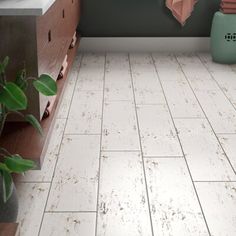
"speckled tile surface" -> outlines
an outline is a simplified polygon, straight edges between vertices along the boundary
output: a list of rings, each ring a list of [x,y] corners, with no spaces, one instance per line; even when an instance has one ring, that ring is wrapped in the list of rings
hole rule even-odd
[[[228,161],[227,157],[224,153],[207,120],[203,119],[177,119],[175,121],[176,125],[186,158],[194,181],[225,181],[236,180],[236,176],[233,170]]]
[[[75,90],[73,98],[65,131],[66,134],[99,134],[101,130],[102,105],[103,97],[103,93],[100,91],[81,91],[78,89]]]
[[[137,122],[135,114],[135,107],[134,103],[127,101],[114,101],[116,102],[105,103],[104,106],[103,124],[102,137],[102,150],[140,150],[138,130]]]
[[[118,101],[133,101],[133,95],[131,77],[129,62],[128,54],[124,53],[108,53],[106,56],[106,63],[105,84],[105,102]]]
[[[236,183],[222,183],[212,182],[210,183],[197,183],[196,186],[197,190],[207,221],[211,235],[222,236],[232,236],[236,234]]]
[[[143,235],[147,236],[152,235],[149,214],[148,205],[142,161],[141,153],[123,152],[110,153],[108,152],[102,154],[101,163],[100,189],[99,193],[98,210],[97,236],[114,236],[125,235],[134,236]]]
[[[153,67],[153,63],[152,58],[150,54],[137,53],[134,53],[130,54],[130,62],[133,80],[134,88],[135,95],[137,104],[164,104],[165,102],[164,93],[163,95],[161,87],[154,65]]]
[[[17,187],[20,203],[20,213],[18,219],[21,225],[21,236],[72,236],[76,235],[87,236],[203,236],[236,236],[236,197],[235,192],[236,170],[236,111],[235,90],[236,72],[234,66],[220,65],[211,62],[209,54],[127,53],[78,53],[69,78],[59,111],[51,140],[42,170],[28,172],[21,180]]]
[[[94,213],[45,213],[40,234],[40,236],[62,236],[66,235],[71,236],[85,236],[94,235],[95,233],[96,214]]]
[[[166,105],[141,105],[137,107],[138,118],[139,120],[140,133],[142,146],[144,156],[181,156],[182,154],[181,149],[173,123],[167,107]]]
[[[50,183],[22,183],[16,188],[18,189],[19,207],[19,212],[17,221],[19,222],[20,226],[20,231],[21,235],[25,236],[29,236],[36,235],[38,234],[43,217],[47,199],[50,187]]]
[[[208,235],[208,233],[200,207],[184,158],[148,158],[145,163],[145,167],[147,178],[147,183],[151,209],[151,213],[153,221],[154,236],[163,235],[180,235],[184,236],[195,235]]]
[[[96,211],[96,203],[98,180],[100,145],[99,135],[80,135],[82,136],[74,135],[65,135],[63,140],[59,157],[51,187],[47,205],[47,211]]]

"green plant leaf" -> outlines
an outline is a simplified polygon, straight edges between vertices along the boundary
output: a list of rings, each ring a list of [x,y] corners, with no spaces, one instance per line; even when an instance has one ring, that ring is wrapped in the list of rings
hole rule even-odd
[[[6,106],[9,110],[23,110],[27,108],[27,98],[25,94],[17,85],[12,82],[8,82],[3,88],[1,92],[0,93],[0,103],[1,103]]]
[[[6,165],[6,164],[0,162],[0,170],[2,171],[6,171],[11,172],[9,169]]]
[[[4,162],[9,169],[13,172],[18,173],[23,173],[31,169],[35,168],[35,163],[33,161],[24,159],[21,156],[17,155],[11,155],[13,156],[6,157]]]
[[[24,69],[18,72],[15,80],[15,84],[18,85],[24,92],[27,88],[28,84],[26,80],[26,70]]]
[[[37,91],[41,93],[46,96],[52,96],[56,95],[57,91],[57,86],[56,82],[48,75],[44,74],[40,76],[39,79],[34,81],[33,84]]]
[[[13,190],[13,182],[11,174],[7,171],[3,170],[1,170],[1,172],[3,180],[3,199],[5,203],[8,201],[12,194]]]
[[[31,124],[41,135],[43,135],[43,131],[41,126],[37,119],[32,115],[26,115],[25,118],[25,120]]]

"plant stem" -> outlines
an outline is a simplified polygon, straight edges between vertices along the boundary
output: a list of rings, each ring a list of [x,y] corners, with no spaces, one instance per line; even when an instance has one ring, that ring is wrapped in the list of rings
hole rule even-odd
[[[0,118],[0,137],[1,137],[3,130],[6,120],[7,116],[7,112],[5,107],[2,103],[1,105],[1,109]]]

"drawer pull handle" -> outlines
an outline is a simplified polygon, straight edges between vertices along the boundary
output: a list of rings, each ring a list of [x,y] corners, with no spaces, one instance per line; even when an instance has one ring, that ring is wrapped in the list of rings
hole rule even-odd
[[[62,17],[65,18],[65,10],[63,9],[62,13]]]
[[[51,30],[49,30],[48,35],[48,42],[51,42],[52,38],[51,34]]]

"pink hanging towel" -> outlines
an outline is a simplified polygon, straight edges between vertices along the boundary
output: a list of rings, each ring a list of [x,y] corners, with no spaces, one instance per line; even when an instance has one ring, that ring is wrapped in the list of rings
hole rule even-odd
[[[186,21],[190,16],[194,8],[194,6],[197,1],[198,0],[166,0],[166,6],[171,10],[174,17],[180,22],[183,27]]]

